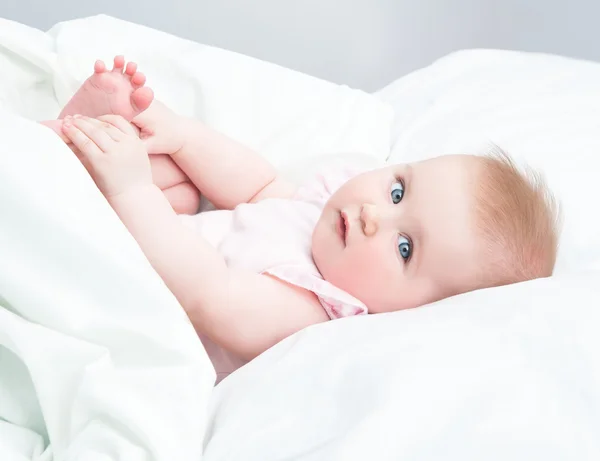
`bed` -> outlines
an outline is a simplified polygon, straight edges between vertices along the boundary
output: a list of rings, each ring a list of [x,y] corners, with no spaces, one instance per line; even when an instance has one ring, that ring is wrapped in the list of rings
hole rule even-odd
[[[191,42],[103,15],[59,24],[45,32],[0,19],[0,327],[0,452],[5,460],[249,461],[382,460],[600,460],[600,212],[594,190],[600,168],[600,64],[553,56],[494,50],[467,50],[454,53],[371,94],[340,86],[248,57]],[[334,162],[375,164],[412,161],[446,153],[477,152],[492,142],[543,172],[562,204],[564,225],[556,273],[552,278],[470,293],[410,311],[341,320],[311,327],[285,340],[215,386],[215,373],[187,318],[75,158],[53,133],[34,121],[53,118],[89,72],[96,58],[108,59],[119,53],[139,62],[159,98],[179,112],[202,118],[206,123],[256,148],[296,180],[309,176],[315,168]]]

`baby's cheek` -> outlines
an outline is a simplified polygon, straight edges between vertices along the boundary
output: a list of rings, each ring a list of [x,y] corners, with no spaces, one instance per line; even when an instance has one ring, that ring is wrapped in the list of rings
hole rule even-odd
[[[376,293],[384,294],[393,289],[394,285],[400,282],[399,278],[401,274],[398,260],[393,253],[389,255],[376,245],[364,245],[359,248],[354,249],[350,254],[345,266],[345,275],[347,286],[353,286],[357,293],[355,296],[359,297],[357,292],[361,291],[362,297],[368,296],[371,297]]]
[[[388,312],[418,307],[438,299],[436,291],[437,284],[433,283],[429,277],[416,277],[407,275],[408,271],[404,264],[386,241],[380,245],[374,240],[353,249],[347,252],[341,272],[340,282],[338,286],[365,303],[371,313]]]

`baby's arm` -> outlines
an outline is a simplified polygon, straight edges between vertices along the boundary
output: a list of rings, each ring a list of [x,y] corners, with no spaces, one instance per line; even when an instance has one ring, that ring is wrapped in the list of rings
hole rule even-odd
[[[133,123],[140,128],[149,153],[168,153],[206,198],[219,208],[228,209],[234,208],[241,203],[255,202],[265,198],[277,197],[281,198],[290,197],[295,191],[295,187],[287,181],[283,180],[272,165],[255,151],[216,131],[197,120],[177,115],[156,100],[150,108],[134,119]]]
[[[197,331],[208,336],[211,340],[248,361],[286,337],[309,325],[326,321],[328,317],[313,294],[284,283],[269,276],[228,268],[223,258],[209,243],[182,224],[159,189],[151,185],[109,198],[111,205],[134,237],[153,266],[182,305]]]
[[[255,151],[216,131],[196,120],[191,120],[191,127],[188,132],[187,142],[182,149],[171,155],[173,159],[209,201],[219,208],[231,209],[242,203],[252,203],[267,198],[290,198],[296,190],[295,186],[283,179],[272,165]]]
[[[264,275],[229,269],[223,257],[201,236],[184,226],[159,188],[153,184],[149,162],[145,147],[125,120],[117,117],[112,124],[82,117],[77,119],[64,119],[63,132],[81,152],[83,163],[106,198],[135,239],[155,269],[186,311],[196,329],[230,351],[247,359],[251,359],[287,336],[309,325],[329,320],[315,295]]]

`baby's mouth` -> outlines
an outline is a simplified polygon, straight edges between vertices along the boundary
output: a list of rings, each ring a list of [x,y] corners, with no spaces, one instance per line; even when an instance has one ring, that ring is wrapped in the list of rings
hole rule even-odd
[[[348,218],[346,213],[342,211],[340,213],[340,217],[338,225],[338,230],[341,238],[345,246],[347,237],[348,229]]]

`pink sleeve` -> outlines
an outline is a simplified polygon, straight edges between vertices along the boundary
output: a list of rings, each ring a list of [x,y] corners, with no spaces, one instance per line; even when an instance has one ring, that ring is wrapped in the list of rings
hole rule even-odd
[[[323,279],[314,266],[314,271],[302,265],[283,265],[270,268],[263,272],[269,274],[292,285],[298,286],[314,293],[317,297],[321,305],[331,319],[336,319],[358,315],[364,315],[368,313],[367,306],[360,301],[349,294]]]

